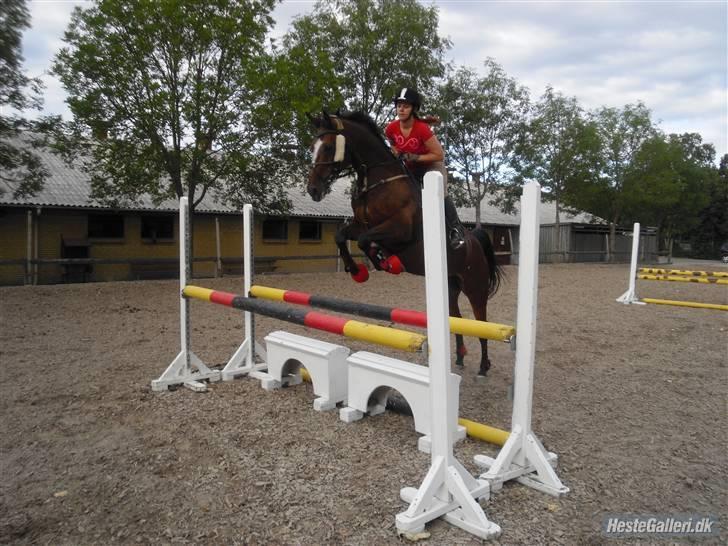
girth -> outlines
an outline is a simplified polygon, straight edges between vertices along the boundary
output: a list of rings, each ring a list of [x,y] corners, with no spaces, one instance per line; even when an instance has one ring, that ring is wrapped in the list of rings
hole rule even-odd
[[[390,177],[382,179],[376,180],[370,183],[366,171],[363,177],[363,182],[360,188],[357,183],[356,189],[356,197],[359,197],[365,194],[369,191],[381,185],[403,178],[409,178],[409,175],[404,173]]]

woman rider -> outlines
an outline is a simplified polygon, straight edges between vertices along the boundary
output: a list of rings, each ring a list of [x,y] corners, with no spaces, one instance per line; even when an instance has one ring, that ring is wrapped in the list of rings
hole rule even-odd
[[[402,158],[410,170],[418,179],[422,179],[425,173],[436,170],[442,174],[443,178],[445,197],[445,218],[449,244],[454,251],[464,246],[464,229],[458,217],[456,208],[451,198],[447,194],[447,172],[443,163],[444,153],[441,145],[431,129],[428,123],[419,117],[418,113],[421,106],[421,96],[412,88],[402,88],[394,100],[397,118],[388,124],[385,129],[385,135],[390,142],[395,155]]]

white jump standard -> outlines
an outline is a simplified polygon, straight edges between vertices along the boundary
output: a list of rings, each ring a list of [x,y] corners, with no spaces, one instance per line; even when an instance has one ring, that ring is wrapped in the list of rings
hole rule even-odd
[[[400,491],[401,498],[410,504],[407,510],[396,516],[396,526],[399,532],[411,534],[423,531],[426,523],[441,517],[453,525],[484,539],[496,537],[502,532],[500,526],[488,519],[477,500],[481,498],[489,498],[490,483],[474,478],[454,456],[451,426],[453,419],[449,397],[451,377],[450,368],[451,364],[448,302],[444,218],[444,193],[441,173],[431,172],[425,175],[423,198],[423,217],[429,220],[423,223],[425,258],[430,387],[431,429],[431,466],[419,488],[405,488]]]
[[[189,333],[189,300],[180,296],[180,352],[159,378],[151,382],[152,391],[166,391],[171,386],[182,384],[186,387],[196,391],[206,391],[204,380],[215,382],[221,380],[221,372],[207,367],[196,354],[191,351]],[[191,252],[188,219],[188,197],[181,197],[179,205],[179,254],[180,276],[180,294],[187,284],[187,280],[191,275],[190,267],[186,257]]]
[[[504,482],[515,479],[520,483],[555,496],[566,494],[570,490],[560,481],[553,468],[557,459],[555,454],[546,451],[532,429],[532,403],[537,315],[538,281],[540,187],[535,182],[524,186],[521,201],[521,221],[519,238],[518,292],[516,329],[517,333],[515,364],[514,393],[511,434],[495,460],[482,455],[475,456],[475,463],[488,469],[480,478],[489,481],[493,492],[501,488]]]
[[[269,389],[300,382],[300,367],[305,367],[313,379],[317,410],[332,409],[342,402],[341,418],[350,422],[367,412],[375,414],[382,409],[390,388],[402,393],[412,409],[416,430],[427,435],[417,446],[430,452],[431,464],[419,488],[403,487],[399,495],[410,506],[396,517],[397,532],[408,535],[422,532],[427,523],[438,517],[485,540],[500,535],[501,527],[488,519],[478,500],[487,498],[511,479],[556,496],[568,492],[555,473],[556,455],[545,450],[531,427],[536,325],[540,186],[535,183],[524,185],[521,207],[520,248],[512,431],[495,460],[479,454],[474,461],[488,470],[476,478],[454,457],[453,444],[464,432],[458,421],[460,375],[451,373],[450,334],[447,281],[442,178],[439,173],[427,173],[422,197],[424,217],[431,219],[423,225],[426,270],[427,338],[421,335],[295,309],[273,309],[273,303],[249,298],[252,276],[252,207],[244,206],[245,297],[186,284],[188,246],[187,199],[180,199],[180,300],[181,352],[159,379],[152,381],[152,390],[164,390],[179,383],[203,391],[203,380],[215,381],[245,374],[261,380],[262,386]],[[244,310],[244,339],[221,373],[210,369],[190,351],[188,297]],[[267,335],[265,350],[254,342],[254,317],[257,312],[298,324],[409,351],[427,350],[428,367],[367,352],[350,354],[346,347],[280,331]],[[334,326],[321,328],[322,321],[332,319]]]
[[[635,222],[633,229],[633,236],[630,265],[628,290],[615,301],[625,304],[632,304],[639,305],[652,304],[728,311],[728,305],[722,304],[648,298],[638,298],[636,292],[636,279],[660,281],[693,282],[703,284],[728,284],[728,272],[714,272],[654,269],[643,269],[641,274],[637,274],[639,256],[640,224]]]

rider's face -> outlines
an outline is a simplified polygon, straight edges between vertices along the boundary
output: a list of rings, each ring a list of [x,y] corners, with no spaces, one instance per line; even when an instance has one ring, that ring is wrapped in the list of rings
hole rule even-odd
[[[409,118],[412,112],[412,105],[407,103],[403,101],[401,101],[396,104],[396,109],[397,115],[400,120],[405,120]]]

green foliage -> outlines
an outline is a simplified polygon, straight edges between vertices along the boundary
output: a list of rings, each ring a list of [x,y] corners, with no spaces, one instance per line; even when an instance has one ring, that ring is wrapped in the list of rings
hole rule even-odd
[[[91,175],[94,198],[110,204],[148,194],[159,201],[170,196],[189,196],[193,208],[209,191],[235,202],[249,196],[262,211],[285,208],[283,186],[292,168],[277,145],[276,136],[262,112],[269,108],[260,95],[261,75],[270,65],[263,45],[275,0],[192,0],[182,3],[175,0],[97,0],[89,9],[76,8],[64,37],[65,47],[56,55],[52,71],[63,82],[74,121],[60,126],[58,146],[69,158],[76,158]]]
[[[657,135],[643,143],[626,172],[624,190],[625,200],[624,221],[639,221],[659,226],[663,248],[670,248],[670,242],[674,237],[690,233],[700,224],[701,212],[709,203],[709,196],[717,174],[714,164],[715,151],[712,145],[703,144],[700,135],[687,133],[680,135],[671,134],[667,137]]]
[[[4,0],[0,5],[0,196],[10,191],[15,199],[30,196],[41,190],[47,173],[38,156],[32,151],[33,147],[42,144],[42,140],[28,134],[23,135],[21,131],[31,126],[26,120],[18,115],[5,115],[6,108],[21,111],[27,109],[39,109],[42,104],[40,93],[42,86],[39,79],[27,77],[22,70],[23,58],[21,54],[22,31],[30,26],[30,19],[25,0]]]
[[[434,79],[444,73],[443,54],[451,44],[437,35],[438,15],[435,6],[424,7],[415,0],[357,0],[351,1],[319,0],[312,13],[295,20],[283,41],[283,55],[296,73],[317,78],[312,87],[322,91],[328,86],[330,94],[318,97],[324,106],[364,111],[382,125],[392,110],[391,100],[397,88],[404,86],[415,87],[426,95],[431,90]]]
[[[513,167],[516,160],[516,145],[524,128],[529,106],[528,90],[507,74],[501,66],[491,58],[484,62],[485,76],[479,76],[473,69],[461,68],[457,70],[445,80],[438,90],[435,110],[444,121],[444,140],[447,165],[461,174],[467,204],[476,208],[476,219],[479,219],[480,204],[485,195],[491,195],[506,209],[512,208],[504,192],[494,192],[508,184],[514,175]]]
[[[592,119],[595,135],[598,140],[598,153],[591,157],[588,171],[592,174],[575,186],[569,199],[572,205],[579,207],[609,221],[612,226],[616,226],[624,219],[625,213],[631,206],[630,199],[632,194],[625,190],[628,174],[638,153],[644,144],[659,133],[651,118],[651,113],[643,103],[627,105],[622,108],[602,107],[592,114]]]
[[[296,44],[285,50],[274,48],[273,54],[267,59],[267,66],[261,72],[258,93],[267,107],[258,112],[267,122],[281,148],[281,153],[287,154],[289,160],[301,166],[298,178],[303,180],[305,176],[303,165],[308,166],[308,147],[311,137],[310,121],[307,114],[342,104],[341,94],[332,70],[333,62],[322,49],[309,49],[303,44]],[[265,124],[265,120],[261,119],[258,123]]]
[[[712,165],[702,164],[702,167],[694,164],[691,170],[698,171],[697,175],[702,184],[700,189],[705,201],[704,205],[697,215],[697,225],[690,230],[680,229],[680,238],[691,242],[692,256],[696,258],[720,259],[720,246],[728,241],[728,153],[721,157],[719,169],[715,169]],[[703,144],[703,148],[708,147],[712,149],[712,145]]]
[[[511,189],[516,190],[527,180],[537,180],[544,190],[544,198],[556,201],[556,223],[559,224],[559,210],[568,209],[568,205],[572,200],[572,193],[585,182],[593,181],[593,170],[599,150],[599,145],[595,125],[589,121],[575,97],[567,97],[548,86],[541,98],[533,107],[530,120],[517,143],[514,165],[517,173],[513,180],[516,186]],[[517,191],[510,191],[511,196]]]
[[[544,198],[556,200],[558,210],[581,209],[608,220],[612,228],[635,219],[661,227],[665,239],[697,233],[707,252],[726,234],[726,158],[719,177],[713,163],[716,151],[694,134],[664,136],[653,122],[648,107],[640,103],[585,113],[575,98],[566,97],[549,87],[532,107],[528,92],[493,59],[486,59],[483,72],[460,66],[445,76],[443,58],[451,42],[438,36],[438,9],[412,0],[318,0],[311,14],[296,18],[281,41],[264,46],[276,0],[189,0],[95,0],[88,9],[76,9],[65,35],[65,47],[57,54],[52,68],[68,92],[73,121],[47,120],[57,148],[68,161],[79,161],[91,175],[94,197],[110,206],[148,194],[158,200],[188,194],[194,207],[207,193],[236,204],[251,200],[262,212],[286,211],[285,185],[305,176],[310,130],[307,113],[325,109],[363,110],[383,125],[391,115],[391,99],[400,86],[416,87],[425,97],[425,111],[439,114],[445,124],[438,131],[453,175],[450,192],[462,204],[474,205],[479,222],[481,201],[488,196],[505,211],[512,210],[523,181],[535,179],[545,188]],[[15,109],[38,106],[38,81],[26,78],[20,69],[20,32],[29,25],[24,0],[10,0],[2,4],[1,32],[0,99]],[[0,117],[0,176],[31,174],[14,192],[27,195],[39,187],[43,172],[28,150],[23,156],[10,149],[7,135],[16,135],[21,119]]]

